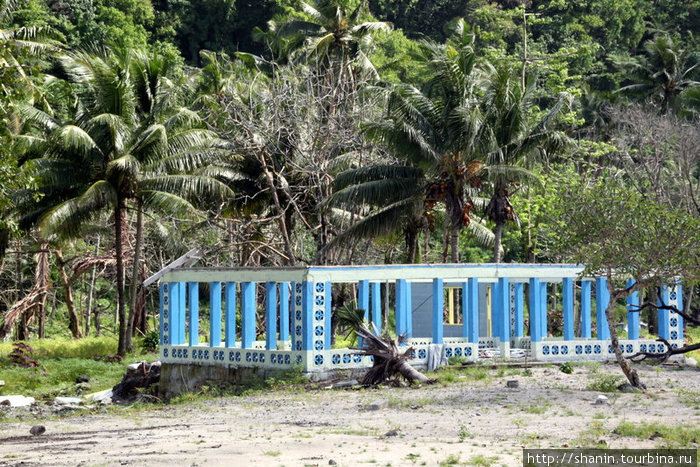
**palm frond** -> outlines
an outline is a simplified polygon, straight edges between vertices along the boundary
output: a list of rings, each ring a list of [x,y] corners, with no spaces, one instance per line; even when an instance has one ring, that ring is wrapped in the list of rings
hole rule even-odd
[[[62,237],[75,237],[80,235],[81,227],[90,220],[96,218],[101,209],[115,204],[117,197],[114,188],[109,182],[101,180],[89,187],[81,196],[65,201],[49,211],[41,218],[39,224],[40,230],[45,238],[55,235]]]

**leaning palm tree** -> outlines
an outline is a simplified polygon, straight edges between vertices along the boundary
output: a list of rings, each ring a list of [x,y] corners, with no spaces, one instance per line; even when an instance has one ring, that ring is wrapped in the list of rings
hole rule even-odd
[[[26,120],[41,129],[41,143],[45,148],[44,165],[48,171],[53,166],[64,166],[76,162],[87,170],[86,176],[76,189],[80,194],[51,208],[41,217],[39,225],[44,235],[77,236],[82,227],[105,209],[113,211],[114,222],[119,328],[118,354],[124,355],[128,347],[128,324],[126,316],[124,250],[127,232],[126,213],[128,204],[135,200],[138,214],[149,208],[180,212],[193,212],[203,193],[222,198],[229,192],[225,186],[210,176],[192,174],[198,169],[214,161],[218,155],[211,148],[216,136],[206,130],[193,112],[183,108],[167,113],[157,82],[148,73],[140,76],[132,54],[115,55],[107,50],[99,54],[78,53],[60,59],[60,64],[73,89],[77,104],[71,121],[60,121],[35,108],[26,107],[21,110]]]

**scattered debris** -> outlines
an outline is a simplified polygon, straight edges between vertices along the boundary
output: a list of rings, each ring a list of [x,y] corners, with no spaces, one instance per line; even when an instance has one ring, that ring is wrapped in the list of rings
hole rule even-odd
[[[30,428],[30,434],[34,436],[38,436],[43,434],[46,430],[45,426],[43,425],[35,425]]]
[[[325,389],[336,389],[347,388],[357,386],[360,384],[357,380],[353,379],[351,380],[346,380],[337,382],[325,387]]]
[[[54,404],[57,405],[67,405],[82,404],[83,400],[82,398],[76,397],[56,397],[54,400]]]
[[[386,437],[393,437],[398,436],[399,433],[398,430],[393,429],[395,430],[390,430],[383,435]]]
[[[98,402],[103,405],[112,404],[113,389],[108,389],[103,391],[86,395],[86,399]]]
[[[609,399],[606,396],[602,395],[598,395],[596,399],[593,404],[596,405],[606,405],[609,403]]]
[[[35,403],[35,399],[32,397],[27,397],[20,395],[11,395],[7,396],[0,396],[0,405],[3,405],[13,407],[26,407],[30,406]]]
[[[385,399],[380,399],[371,403],[367,406],[367,410],[378,410],[386,408],[388,408],[389,404],[389,401]]]
[[[518,388],[519,386],[519,381],[517,380],[509,380],[506,382],[506,386],[509,388]]]

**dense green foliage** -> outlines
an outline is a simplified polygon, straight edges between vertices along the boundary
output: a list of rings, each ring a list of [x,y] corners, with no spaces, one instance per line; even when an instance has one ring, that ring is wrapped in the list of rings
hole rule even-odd
[[[148,332],[157,294],[140,286],[143,279],[195,245],[207,251],[202,265],[284,265],[430,261],[582,261],[597,271],[634,267],[636,272],[670,268],[658,280],[677,274],[697,280],[693,251],[700,214],[700,135],[700,45],[693,35],[700,21],[699,1],[584,0],[483,1],[409,0],[153,0],[1,0],[0,11],[0,333],[23,337],[69,332],[54,323],[68,317],[72,337],[99,332],[118,335],[120,354],[131,348],[130,335]],[[675,256],[653,254],[661,242],[673,242]]]

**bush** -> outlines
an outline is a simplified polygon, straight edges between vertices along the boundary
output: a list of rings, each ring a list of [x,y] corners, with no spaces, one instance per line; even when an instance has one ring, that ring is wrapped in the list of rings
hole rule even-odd
[[[141,344],[141,348],[146,352],[157,352],[160,340],[160,335],[158,330],[152,330],[147,332],[143,339]]]

